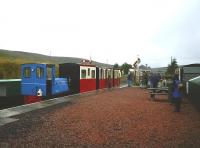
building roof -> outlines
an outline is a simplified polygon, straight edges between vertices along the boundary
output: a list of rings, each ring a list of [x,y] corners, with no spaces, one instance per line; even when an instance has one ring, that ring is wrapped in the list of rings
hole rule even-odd
[[[167,71],[167,67],[162,67],[158,68],[152,68],[152,72],[155,73],[159,73],[163,74]]]
[[[198,63],[192,63],[194,64],[184,65],[182,66],[184,67],[200,67],[200,64]]]
[[[151,71],[151,68],[149,67],[143,66],[145,65],[140,65],[139,68],[140,70],[147,71]]]

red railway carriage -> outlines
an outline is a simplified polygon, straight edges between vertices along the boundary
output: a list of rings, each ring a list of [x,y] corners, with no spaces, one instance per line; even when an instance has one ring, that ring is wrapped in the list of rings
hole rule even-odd
[[[91,64],[87,62],[83,62],[79,64],[73,63],[67,63],[59,64],[59,74],[60,76],[68,78],[70,91],[69,94],[72,94],[84,92],[95,90],[96,90],[96,66]]]
[[[106,68],[98,68],[99,70],[97,75],[98,81],[98,85],[97,89],[102,89],[107,87],[106,80],[107,82],[106,77]]]
[[[121,71],[118,69],[114,69],[113,76],[113,86],[115,87],[119,87],[120,85]]]
[[[95,65],[80,65],[80,92],[85,92],[89,91],[96,90],[96,69]]]
[[[107,85],[108,88],[113,87],[113,69],[112,68],[108,68],[106,71],[106,77],[107,83],[106,81]]]

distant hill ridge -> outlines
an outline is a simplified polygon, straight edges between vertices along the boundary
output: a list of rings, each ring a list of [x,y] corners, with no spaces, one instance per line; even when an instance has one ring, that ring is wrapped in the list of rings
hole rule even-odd
[[[6,62],[14,62],[19,64],[26,63],[50,63],[54,64],[65,63],[79,63],[83,60],[82,58],[68,57],[64,57],[50,56],[34,53],[25,52],[19,51],[12,51],[0,49],[0,61],[1,63]],[[105,67],[112,67],[113,65],[97,62],[96,61],[92,61],[92,63],[98,66]]]
[[[82,63],[80,62],[84,59],[79,58],[67,57],[63,57],[49,56],[35,53],[31,53],[19,51],[14,51],[4,50],[0,49],[0,79],[12,79],[21,78],[21,64],[28,63],[49,63],[53,64],[66,63]],[[113,67],[113,65],[111,65],[94,61],[93,60],[92,64],[102,67]],[[58,69],[57,71],[57,76],[58,74]]]

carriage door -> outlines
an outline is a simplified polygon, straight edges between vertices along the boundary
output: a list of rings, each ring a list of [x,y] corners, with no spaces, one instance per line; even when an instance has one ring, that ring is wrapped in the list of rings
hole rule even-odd
[[[46,96],[46,65],[37,65],[36,68],[36,77],[35,82],[36,80],[35,85],[36,89],[37,93],[38,93],[39,90],[39,93],[41,89],[42,93],[41,95],[44,96]],[[40,94],[38,94],[36,94],[38,95]]]
[[[46,72],[47,76],[46,74],[47,81],[46,79],[47,89],[46,88],[47,91],[47,96],[51,96],[52,95],[53,83],[53,74],[52,65],[47,65]]]
[[[49,68],[49,75],[51,82],[50,80],[50,85],[49,86],[51,87],[50,92],[51,90],[51,95],[53,95],[57,93],[58,93],[59,85],[58,81],[56,81],[56,73],[55,66],[54,65],[50,65]]]
[[[100,74],[101,70],[99,67],[96,67],[96,89],[99,89],[100,80],[101,76],[101,72]]]

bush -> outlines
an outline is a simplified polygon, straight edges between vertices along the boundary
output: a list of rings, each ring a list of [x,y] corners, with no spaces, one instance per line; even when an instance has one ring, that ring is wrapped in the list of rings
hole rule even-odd
[[[10,62],[1,62],[0,65],[0,79],[11,79],[18,78],[22,77],[20,75],[21,64]]]

